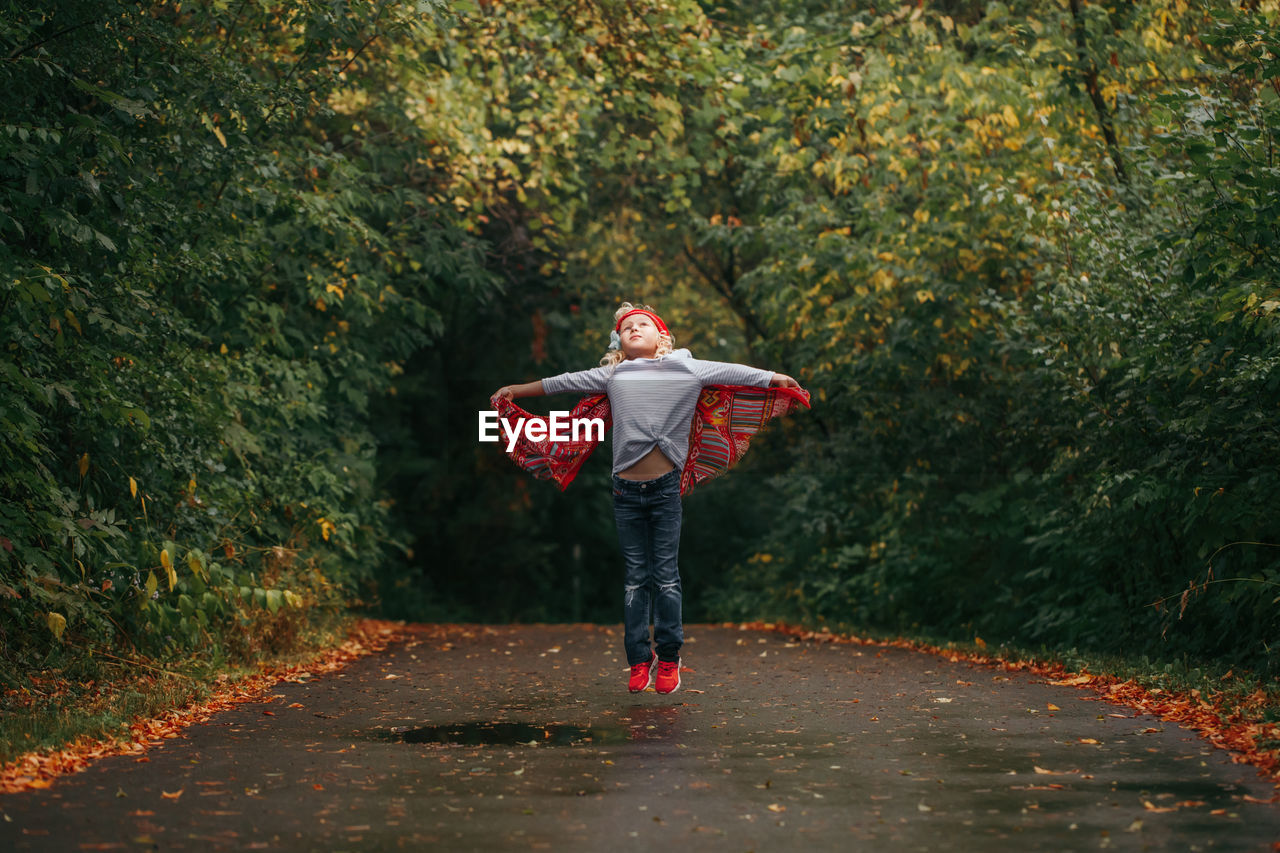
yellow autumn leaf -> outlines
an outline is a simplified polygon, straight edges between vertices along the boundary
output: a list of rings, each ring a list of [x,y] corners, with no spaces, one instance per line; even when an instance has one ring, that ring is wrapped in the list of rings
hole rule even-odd
[[[197,488],[197,483],[194,477],[191,477],[188,484],[188,489],[190,493],[194,494]]]
[[[54,635],[56,639],[61,639],[66,627],[66,618],[61,614],[54,612],[49,612],[46,616],[46,622],[49,629]]]
[[[87,474],[89,466],[89,455],[86,451],[79,460],[79,473],[82,478]]]
[[[175,570],[172,565],[165,565],[170,591],[173,591],[176,586],[177,580],[177,575]]]
[[[160,561],[162,566],[167,569],[171,568],[172,564],[172,559],[167,549],[162,549],[160,553]]]
[[[225,136],[217,125],[213,125],[212,130],[215,136],[223,148],[227,148],[227,142]]]
[[[129,485],[131,497],[136,499],[138,489],[136,480],[132,477],[129,477]]]

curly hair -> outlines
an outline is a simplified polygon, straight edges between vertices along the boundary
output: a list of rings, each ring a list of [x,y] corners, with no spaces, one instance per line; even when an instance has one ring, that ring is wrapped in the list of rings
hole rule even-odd
[[[657,313],[650,305],[634,305],[629,302],[622,302],[613,317],[615,325],[627,312],[639,309],[656,314]],[[669,354],[674,351],[674,338],[668,333],[659,332],[659,341],[655,356],[661,356]],[[620,348],[608,351],[599,362],[601,366],[615,366],[625,360],[626,356]]]

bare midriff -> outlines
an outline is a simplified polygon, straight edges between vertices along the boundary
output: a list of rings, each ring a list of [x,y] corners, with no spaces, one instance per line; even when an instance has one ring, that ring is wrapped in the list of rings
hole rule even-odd
[[[656,445],[653,449],[632,466],[618,473],[621,478],[634,481],[645,481],[655,479],[675,469],[674,465]]]

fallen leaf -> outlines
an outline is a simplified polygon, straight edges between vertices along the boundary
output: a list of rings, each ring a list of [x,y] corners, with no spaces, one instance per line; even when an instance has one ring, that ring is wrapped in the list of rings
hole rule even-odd
[[[1049,681],[1049,684],[1057,686],[1078,686],[1091,683],[1094,677],[1087,675],[1080,675],[1069,679]]]
[[[770,804],[767,808],[771,811],[776,813],[780,813],[786,811],[786,806],[776,803]]]
[[[1143,803],[1144,808],[1148,811],[1156,813],[1165,813],[1177,811],[1177,806],[1161,807],[1156,806],[1148,800],[1144,800]]]
[[[162,791],[161,793],[163,798],[167,799],[176,800],[180,798],[184,792],[185,788],[183,788],[173,793]]]
[[[1053,711],[1057,711],[1061,710],[1059,707],[1052,703],[1047,703],[1047,710]]]
[[[1079,742],[1083,744],[1090,744],[1097,745],[1101,743],[1097,740],[1092,738],[1078,738]]]

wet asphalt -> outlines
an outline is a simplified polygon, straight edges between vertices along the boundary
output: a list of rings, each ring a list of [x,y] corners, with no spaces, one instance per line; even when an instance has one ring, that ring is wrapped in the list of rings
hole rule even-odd
[[[782,634],[715,626],[686,626],[683,685],[674,695],[628,694],[619,631],[603,626],[423,626],[411,626],[408,639],[331,675],[280,683],[258,702],[238,706],[139,756],[110,757],[41,791],[0,796],[0,850],[244,850],[862,851],[1195,850],[1270,851],[1280,838],[1280,813],[1274,785],[1193,733],[1030,675],[894,648],[795,640]]]

